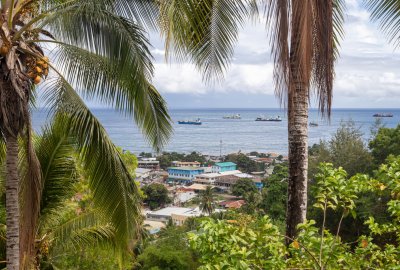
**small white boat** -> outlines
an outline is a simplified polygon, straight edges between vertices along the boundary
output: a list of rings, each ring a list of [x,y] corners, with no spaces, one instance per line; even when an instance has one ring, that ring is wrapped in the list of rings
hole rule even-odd
[[[223,119],[241,119],[241,115],[239,114],[234,114],[236,115],[231,115],[223,116]]]

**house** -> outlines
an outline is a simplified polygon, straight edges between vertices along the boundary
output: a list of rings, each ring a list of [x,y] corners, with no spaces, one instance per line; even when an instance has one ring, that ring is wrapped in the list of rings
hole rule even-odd
[[[263,188],[263,183],[261,178],[259,177],[254,177],[252,180],[255,185],[259,191],[260,190]]]
[[[192,217],[196,217],[202,215],[202,214],[199,208],[194,208],[172,207],[167,207],[162,209],[155,211],[148,212],[146,216],[147,216],[147,220],[154,221],[158,221],[166,223],[170,220],[172,220],[175,225],[182,225],[187,218]]]
[[[166,170],[168,170],[168,177],[167,182],[169,183],[173,183],[188,184],[192,183],[196,175],[198,175],[204,173],[204,169],[197,167],[170,167]]]
[[[196,183],[210,185],[214,185],[215,181],[222,176],[218,173],[203,173],[205,174],[200,174],[195,176],[194,182]]]
[[[150,174],[152,170],[150,169],[140,168],[136,168],[135,170],[135,174],[136,180],[141,181],[150,177]]]
[[[243,200],[237,200],[233,201],[224,201],[219,203],[219,205],[228,209],[238,209],[244,205],[245,203],[245,201]]]
[[[173,201],[174,205],[179,205],[188,201],[189,201],[197,196],[197,193],[192,189],[178,189],[174,191]]]
[[[155,159],[157,158],[144,158],[138,161],[138,168],[142,168],[154,170],[159,170],[160,168],[159,163],[160,162]]]
[[[235,171],[237,167],[237,165],[235,163],[231,162],[217,162],[219,163],[215,163],[215,165],[213,167],[213,172],[216,173],[231,171]]]
[[[172,163],[173,167],[200,167],[201,165],[201,163],[197,162],[198,161],[190,162],[174,161]]]

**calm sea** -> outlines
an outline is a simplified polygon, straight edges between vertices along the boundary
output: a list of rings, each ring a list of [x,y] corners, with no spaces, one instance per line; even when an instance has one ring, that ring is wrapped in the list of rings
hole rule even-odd
[[[219,154],[220,150],[223,154],[240,151],[245,152],[255,151],[287,154],[287,117],[284,110],[276,109],[171,109],[170,114],[174,123],[174,133],[169,143],[164,150],[169,151],[186,152],[197,151],[207,154]],[[366,141],[370,136],[370,129],[376,119],[371,116],[375,113],[393,113],[395,117],[382,119],[386,127],[395,127],[400,121],[400,109],[333,109],[331,121],[323,120],[317,110],[310,110],[310,121],[318,122],[319,127],[309,127],[309,144],[317,143],[321,140],[328,140],[337,129],[342,121],[354,121],[364,135]],[[93,113],[97,116],[116,145],[136,153],[152,151],[140,132],[131,120],[110,109],[92,109]],[[43,111],[35,111],[33,115],[33,125],[35,130],[40,132],[40,128],[46,121],[47,113]],[[259,122],[253,121],[260,116],[274,117],[278,115],[283,118],[283,122]],[[190,120],[201,118],[202,125],[178,125],[177,120]],[[241,115],[242,119],[222,119],[226,115],[232,115],[237,113]]]

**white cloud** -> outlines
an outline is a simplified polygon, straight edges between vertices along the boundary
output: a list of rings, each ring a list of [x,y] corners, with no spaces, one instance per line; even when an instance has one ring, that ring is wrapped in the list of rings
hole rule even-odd
[[[376,24],[370,22],[369,13],[361,4],[360,0],[346,0],[346,22],[344,26],[345,36],[340,49],[341,55],[336,67],[336,78],[334,86],[334,107],[355,106],[353,107],[398,106],[392,97],[400,97],[400,73],[399,67],[400,55],[398,51],[394,51],[394,47],[388,43],[388,39],[380,32]],[[241,94],[258,94],[273,95],[274,89],[272,74],[273,70],[270,54],[269,40],[266,34],[265,25],[260,23],[256,25],[249,23],[240,33],[239,40],[232,63],[226,74],[225,81],[219,85],[207,85],[202,82],[200,73],[190,64],[164,64],[164,53],[163,42],[155,35],[151,36],[154,48],[152,52],[156,59],[154,82],[161,93],[180,93],[200,95],[208,93],[218,93],[233,92]],[[241,107],[240,97],[237,106]],[[362,104],[356,103],[362,100]]]

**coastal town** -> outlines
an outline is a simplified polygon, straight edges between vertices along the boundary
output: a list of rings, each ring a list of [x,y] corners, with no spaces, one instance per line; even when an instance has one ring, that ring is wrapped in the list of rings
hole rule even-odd
[[[196,160],[190,161],[172,160],[167,168],[168,163],[161,164],[157,157],[149,157],[139,156],[137,169],[135,171],[135,177],[142,189],[146,190],[146,187],[156,184],[164,186],[168,193],[168,203],[162,204],[155,207],[146,204],[144,209],[145,223],[150,233],[156,233],[166,226],[166,224],[171,223],[178,226],[183,224],[188,217],[196,217],[209,214],[202,211],[199,207],[199,195],[207,189],[207,187],[211,187],[216,195],[215,208],[215,212],[220,212],[229,209],[237,209],[247,203],[243,198],[232,195],[232,187],[241,179],[249,179],[254,186],[260,191],[263,187],[264,183],[272,173],[275,165],[287,161],[287,157],[274,153],[235,153],[223,156],[214,156],[204,155],[193,152],[192,154],[197,155],[204,163]],[[240,168],[235,162],[227,161],[232,156],[239,157],[249,162],[245,164],[251,164],[257,166],[248,166],[241,164]],[[262,171],[249,171],[249,168],[262,168]]]

